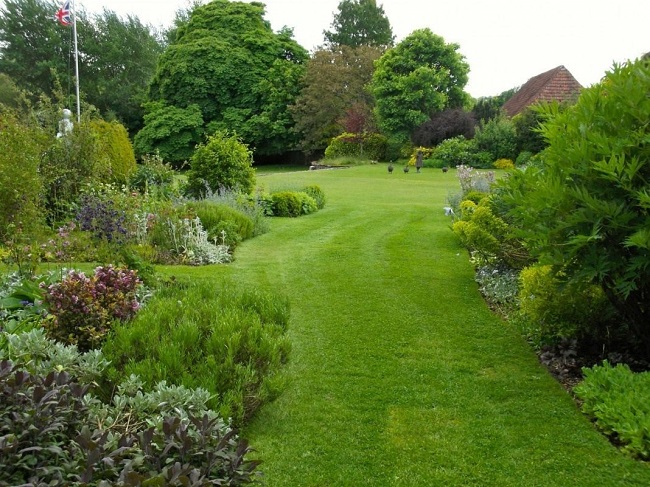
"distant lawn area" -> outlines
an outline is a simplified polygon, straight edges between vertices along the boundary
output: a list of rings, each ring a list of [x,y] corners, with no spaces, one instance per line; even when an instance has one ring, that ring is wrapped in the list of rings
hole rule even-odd
[[[266,188],[297,187],[317,183],[328,197],[325,209],[305,217],[272,219],[270,232],[241,244],[230,265],[189,268],[162,267],[165,274],[182,274],[201,279],[233,280],[245,285],[267,288],[286,294],[291,302],[290,336],[292,349],[287,367],[288,385],[279,399],[264,408],[242,434],[251,441],[268,487],[324,486],[595,486],[650,486],[650,465],[629,459],[608,442],[580,412],[570,395],[550,376],[516,328],[491,313],[478,292],[466,251],[460,246],[443,211],[448,193],[460,190],[455,172],[425,169],[420,173],[388,172],[385,163],[339,170],[297,171],[272,166],[256,168]]]
[[[267,176],[277,174],[292,172],[305,171],[309,170],[309,165],[294,165],[282,164],[280,165],[254,165],[254,168],[258,176]]]

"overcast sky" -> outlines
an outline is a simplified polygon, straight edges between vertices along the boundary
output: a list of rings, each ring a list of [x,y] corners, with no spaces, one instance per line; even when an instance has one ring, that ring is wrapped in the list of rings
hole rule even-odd
[[[471,69],[466,90],[474,97],[495,95],[525,83],[529,78],[563,64],[585,87],[598,82],[613,63],[634,59],[650,50],[650,0],[445,0],[377,0],[378,5],[382,5],[398,42],[415,30],[427,27],[450,43],[458,43]],[[286,25],[294,30],[294,38],[310,51],[323,42],[323,30],[329,29],[340,0],[266,0],[267,11],[266,18],[276,31]],[[175,11],[188,5],[188,0],[113,0],[106,2],[99,0],[76,0],[77,6],[92,12],[100,12],[104,6],[122,15],[134,14],[142,21],[157,26],[167,26],[171,24]]]

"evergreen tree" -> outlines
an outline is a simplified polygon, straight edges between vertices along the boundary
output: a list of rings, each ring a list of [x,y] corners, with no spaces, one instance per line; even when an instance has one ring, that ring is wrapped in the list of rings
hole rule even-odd
[[[382,6],[377,6],[376,0],[342,0],[338,6],[338,10],[331,25],[331,31],[324,31],[325,43],[330,46],[343,45],[353,47],[366,46],[387,47],[392,46],[394,39],[391,26]]]

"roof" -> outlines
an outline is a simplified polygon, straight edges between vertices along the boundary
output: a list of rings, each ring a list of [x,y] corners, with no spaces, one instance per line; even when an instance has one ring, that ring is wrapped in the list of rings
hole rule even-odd
[[[531,78],[505,103],[503,107],[507,114],[511,117],[516,115],[532,104],[542,101],[571,101],[576,99],[583,87],[563,65],[562,65]]]

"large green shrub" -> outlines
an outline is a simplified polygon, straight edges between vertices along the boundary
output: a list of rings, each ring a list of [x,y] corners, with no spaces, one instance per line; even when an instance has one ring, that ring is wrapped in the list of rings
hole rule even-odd
[[[650,460],[650,372],[633,373],[627,365],[619,364],[613,367],[606,361],[600,366],[596,366],[590,369],[583,369],[584,381],[574,388],[574,393],[582,402],[582,410],[594,421],[598,428],[620,445],[624,451],[635,457],[645,460]]]
[[[127,182],[136,169],[136,164],[134,151],[125,127],[116,121],[108,122],[101,120],[92,120],[91,127],[96,136],[97,144],[97,156],[107,158],[110,169],[110,179],[115,182],[123,184]]]
[[[4,110],[0,110],[0,241],[4,242],[9,236],[11,230],[10,225],[20,226],[27,235],[31,235],[43,221],[42,215],[41,194],[43,190],[43,185],[39,173],[40,157],[45,145],[44,134],[39,130],[20,123],[15,116]]]
[[[615,68],[599,83],[583,91],[576,105],[563,110],[556,105],[548,106],[546,114],[550,119],[543,125],[542,132],[549,146],[544,152],[539,169],[530,168],[505,184],[511,208],[510,214],[521,229],[531,253],[542,261],[553,265],[556,274],[578,286],[599,285],[619,313],[619,318],[613,325],[619,329],[632,324],[634,337],[643,341],[650,351],[650,215],[650,124],[650,62],[639,60]]]
[[[540,131],[540,125],[544,122],[545,118],[537,107],[533,106],[526,109],[517,115],[512,120],[516,134],[516,153],[527,152],[534,154],[541,152],[547,145]]]
[[[351,133],[344,133],[331,140],[325,151],[325,157],[329,159],[344,157],[356,157],[374,160],[385,160],[388,143],[386,137],[377,133],[363,133],[359,134]]]
[[[310,185],[304,188],[302,191],[314,199],[319,210],[324,208],[326,200],[325,194],[319,186],[314,184],[315,185]]]
[[[191,159],[191,168],[188,174],[188,183],[187,190],[190,195],[197,198],[203,197],[210,191],[218,191],[222,188],[234,190],[248,194],[252,192],[255,186],[255,172],[252,166],[253,162],[252,153],[246,145],[235,135],[231,135],[226,132],[216,132],[206,143],[199,146]]]
[[[477,128],[474,136],[474,140],[478,151],[490,154],[491,159],[490,164],[498,159],[509,159],[514,160],[517,155],[517,136],[514,124],[511,120],[504,117],[500,117],[488,121]]]
[[[193,388],[202,387],[214,395],[209,404],[225,418],[230,418],[239,425],[264,403],[276,396],[282,383],[280,367],[288,358],[289,344],[285,336],[289,312],[288,303],[284,298],[251,290],[243,291],[234,287],[199,281],[191,284],[178,283],[159,292],[130,324],[117,327],[104,346],[104,353],[113,365],[112,377],[119,380],[133,373],[139,375],[149,386],[164,379],[169,383]]]
[[[152,191],[155,188],[164,188],[168,186],[173,182],[174,176],[174,170],[165,163],[158,153],[153,155],[144,155],[141,161],[137,166],[135,172],[130,177],[129,182],[129,186],[142,192]]]
[[[76,123],[73,130],[63,137],[55,140],[53,145],[42,154],[40,169],[45,191],[45,202],[49,224],[58,224],[70,216],[73,210],[82,189],[89,184],[103,182],[110,182],[112,169],[108,158],[103,156],[99,147],[96,134],[90,122],[82,120],[82,123]]]
[[[314,198],[304,192],[286,191],[282,191],[271,194],[273,216],[288,217],[296,217],[312,213],[318,211],[318,204]]]
[[[520,288],[519,301],[524,331],[536,345],[553,344],[565,338],[580,338],[591,337],[601,339],[608,334],[607,327],[607,320],[611,313],[606,297],[599,287],[593,285],[588,287],[572,285],[564,287],[560,286],[562,276],[556,276],[551,266],[538,264],[523,269],[520,274]]]
[[[195,146],[202,141],[204,130],[204,122],[200,107],[195,104],[191,104],[185,108],[181,108],[174,106],[167,106],[161,103],[151,103],[146,105],[147,113],[144,117],[144,127],[134,136],[134,146],[137,157],[141,157],[147,154],[158,153],[166,161],[179,168],[192,156]]]
[[[493,161],[490,155],[485,153],[478,153],[475,141],[465,139],[463,135],[445,140],[436,146],[431,156],[431,158],[441,161],[445,165],[449,167],[454,167],[461,165],[484,168],[490,167]]]

